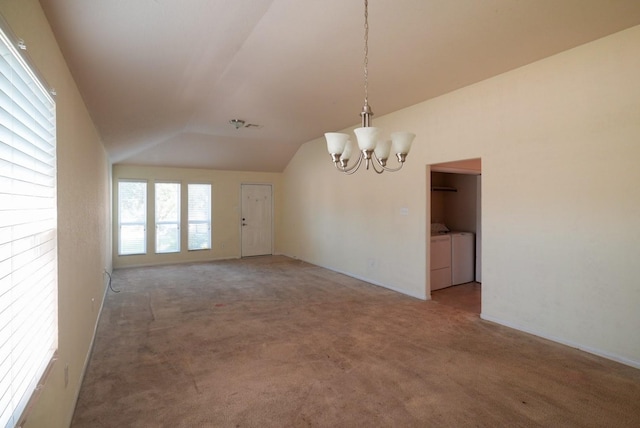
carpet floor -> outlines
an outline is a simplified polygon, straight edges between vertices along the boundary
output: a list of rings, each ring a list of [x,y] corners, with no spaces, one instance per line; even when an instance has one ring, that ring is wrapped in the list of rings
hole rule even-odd
[[[93,351],[72,422],[74,428],[139,427],[640,427],[640,370],[485,321],[476,314],[434,301],[421,301],[296,260],[277,256],[205,263],[115,270],[112,286],[120,293],[108,292],[100,320]]]

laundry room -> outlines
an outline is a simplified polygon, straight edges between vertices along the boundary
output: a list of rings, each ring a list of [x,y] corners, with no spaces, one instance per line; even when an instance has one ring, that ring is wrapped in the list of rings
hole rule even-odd
[[[430,246],[431,270],[430,275],[431,291],[438,290],[463,284],[481,283],[481,180],[479,158],[476,163],[467,163],[463,169],[458,162],[453,167],[449,164],[433,165],[431,169],[431,235]]]

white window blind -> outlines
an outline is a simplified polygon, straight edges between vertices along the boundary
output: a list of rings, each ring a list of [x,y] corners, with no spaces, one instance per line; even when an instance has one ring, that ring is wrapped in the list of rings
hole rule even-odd
[[[211,249],[211,184],[188,184],[188,249],[192,250]]]
[[[118,196],[119,240],[118,251],[119,255],[146,254],[146,230],[147,208],[147,185],[146,181],[118,181]]]
[[[156,232],[156,253],[171,253],[180,251],[180,183],[155,183],[155,210]]]
[[[0,427],[14,427],[57,350],[57,212],[56,189],[56,130],[55,103],[15,48],[7,35],[0,30],[0,301]]]

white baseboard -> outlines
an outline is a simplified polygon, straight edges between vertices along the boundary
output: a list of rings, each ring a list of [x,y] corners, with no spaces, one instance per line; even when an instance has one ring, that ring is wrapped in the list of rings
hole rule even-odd
[[[505,321],[501,319],[481,314],[481,319],[485,320],[524,332],[558,343],[592,354],[629,366],[640,369],[640,361],[638,361],[585,345],[551,335],[548,335],[532,329],[527,328],[517,324]]]
[[[136,264],[121,266],[114,265],[113,270],[116,270],[134,268],[148,267],[165,266],[185,264],[194,263],[203,263],[219,261],[230,260],[236,260],[242,258],[239,256],[224,256],[226,257],[212,258],[208,258],[189,260],[182,260],[167,262],[156,262]]]
[[[279,254],[293,259],[300,260],[325,269],[348,276],[370,284],[384,288],[415,298],[422,300],[429,300],[430,298],[425,293],[421,294],[415,294],[408,291],[404,289],[399,288],[386,284],[380,283],[364,277],[330,267],[311,262],[297,257],[282,253]]]
[[[78,386],[75,392],[75,395],[73,401],[73,405],[71,414],[68,420],[69,425],[71,424],[75,411],[81,390],[82,384],[86,374],[90,361],[94,347],[97,331],[98,325],[100,321],[104,305],[109,288],[109,281],[104,286],[104,290],[102,299],[95,322],[93,327],[93,331],[90,344],[88,349],[80,376]],[[106,270],[103,276],[107,274]]]

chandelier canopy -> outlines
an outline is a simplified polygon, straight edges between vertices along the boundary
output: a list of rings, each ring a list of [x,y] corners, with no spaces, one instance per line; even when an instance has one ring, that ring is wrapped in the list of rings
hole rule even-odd
[[[401,170],[416,134],[404,131],[398,131],[390,134],[390,139],[382,139],[380,128],[372,127],[372,118],[374,114],[368,102],[368,34],[369,30],[368,17],[368,0],[364,0],[364,105],[360,114],[362,126],[354,130],[360,152],[355,163],[349,166],[349,162],[353,149],[350,135],[345,133],[329,132],[325,134],[328,151],[337,169],[347,174],[354,174],[364,162],[367,170],[371,167],[378,175],[385,171],[395,172]],[[395,167],[387,167],[387,161],[392,150],[395,155],[399,165]]]

